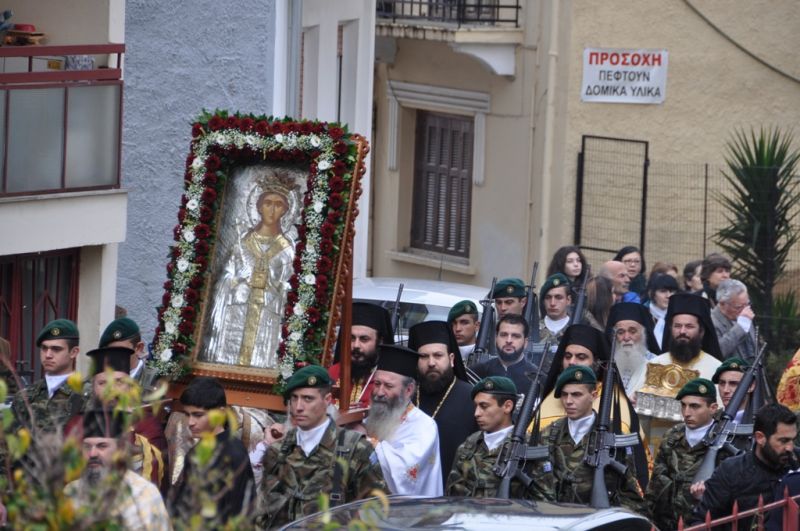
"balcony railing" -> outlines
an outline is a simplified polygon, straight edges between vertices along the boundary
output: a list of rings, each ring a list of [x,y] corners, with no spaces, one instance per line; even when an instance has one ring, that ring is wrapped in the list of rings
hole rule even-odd
[[[123,83],[120,64],[125,44],[40,46],[0,46],[0,196],[24,195],[70,191],[92,190],[118,187],[120,180],[120,157]]]
[[[511,0],[377,0],[377,18],[391,19],[394,23],[399,20],[421,21],[456,24],[459,28],[464,25],[508,25],[519,26],[520,2]]]

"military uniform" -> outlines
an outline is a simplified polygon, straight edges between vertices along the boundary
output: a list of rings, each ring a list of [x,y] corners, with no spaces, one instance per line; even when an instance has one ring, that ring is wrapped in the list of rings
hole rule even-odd
[[[554,422],[543,431],[541,439],[549,445],[555,483],[556,498],[558,502],[585,504],[590,503],[594,470],[582,462],[586,453],[591,432],[587,433],[578,444],[574,443],[569,431],[566,416]],[[641,514],[646,514],[642,492],[634,475],[635,465],[631,454],[627,459],[627,469],[623,477],[615,472],[607,470],[605,474],[606,485],[612,487],[609,492],[610,505],[622,506]]]
[[[55,432],[63,428],[72,417],[81,413],[84,407],[85,399],[82,394],[74,391],[65,383],[57,389],[55,393],[50,398],[46,380],[42,379],[26,388],[23,392],[18,393],[15,397],[12,406],[15,419],[18,424],[34,431]],[[33,415],[32,419],[23,397],[24,393]]]
[[[484,433],[479,431],[469,436],[458,449],[453,466],[449,473],[445,490],[445,496],[495,497],[501,480],[492,470],[503,445],[510,439],[510,432],[502,444],[493,450],[489,450],[484,440]],[[555,501],[555,495],[551,463],[547,461],[534,461],[525,472],[534,480],[528,490],[518,480],[512,480],[510,490],[511,497],[518,499],[530,499],[546,501]]]
[[[387,491],[380,465],[372,446],[361,433],[340,428],[331,420],[320,442],[310,455],[306,456],[296,439],[296,429],[290,430],[282,442],[275,443],[268,448],[263,461],[264,468],[258,521],[260,525],[271,528],[320,510],[319,494],[331,494],[334,483],[334,469],[337,453],[348,463],[342,473],[341,504],[369,497],[374,489]]]

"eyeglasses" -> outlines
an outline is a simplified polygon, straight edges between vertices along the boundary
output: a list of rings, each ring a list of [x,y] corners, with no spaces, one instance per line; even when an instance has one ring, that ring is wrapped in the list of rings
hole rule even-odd
[[[744,308],[748,307],[752,304],[748,301],[747,303],[740,305],[734,305],[729,302],[725,301],[720,302],[725,305],[730,307],[732,309],[737,312],[741,312]]]

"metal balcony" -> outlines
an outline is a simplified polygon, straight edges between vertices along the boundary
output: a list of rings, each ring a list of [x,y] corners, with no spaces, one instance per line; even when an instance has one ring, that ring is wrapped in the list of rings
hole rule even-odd
[[[393,22],[408,22],[420,21],[454,25],[458,27],[473,25],[494,26],[499,25],[519,27],[520,9],[520,0],[377,0],[377,18],[382,19],[389,19]]]

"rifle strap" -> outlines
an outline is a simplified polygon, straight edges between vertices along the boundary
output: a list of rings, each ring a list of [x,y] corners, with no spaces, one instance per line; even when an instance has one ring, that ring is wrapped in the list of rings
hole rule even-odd
[[[331,493],[330,494],[330,506],[333,507],[342,503],[344,499],[344,493],[346,489],[344,484],[357,441],[364,436],[362,433],[352,430],[342,429],[338,436],[334,454],[334,468]]]

